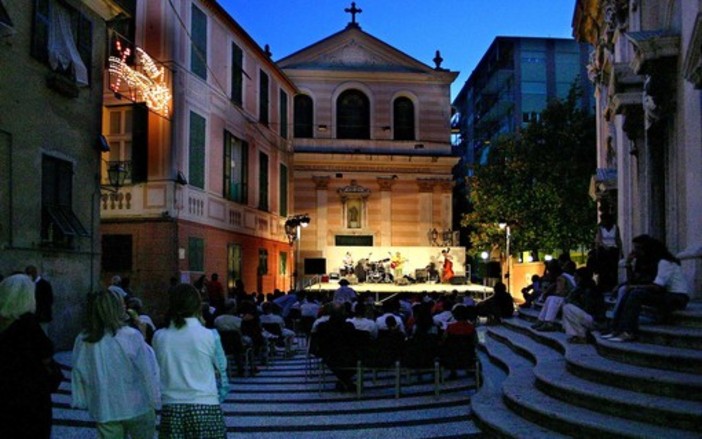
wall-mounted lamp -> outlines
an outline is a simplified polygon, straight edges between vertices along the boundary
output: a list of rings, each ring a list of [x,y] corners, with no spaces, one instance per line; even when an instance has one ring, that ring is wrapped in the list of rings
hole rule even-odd
[[[111,192],[117,192],[119,188],[123,186],[128,172],[126,168],[122,162],[114,162],[110,164],[107,171],[109,184],[108,186],[101,186],[101,189],[107,190]]]
[[[321,124],[322,125],[318,125],[318,131],[323,132],[327,131],[328,128],[327,125]]]
[[[308,226],[311,220],[308,214],[302,214],[300,215],[295,215],[288,217],[285,223],[285,231],[287,238],[291,246],[299,237],[298,236],[299,232],[298,227],[302,227],[304,228]]]
[[[188,182],[184,175],[181,171],[178,171],[177,176],[175,180],[176,183],[183,186],[188,184]]]

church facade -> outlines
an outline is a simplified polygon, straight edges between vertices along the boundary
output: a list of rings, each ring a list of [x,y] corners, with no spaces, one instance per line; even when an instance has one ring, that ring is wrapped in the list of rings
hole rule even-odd
[[[363,31],[354,18],[345,29],[276,62],[300,91],[294,100],[294,205],[297,213],[310,215],[310,226],[302,230],[298,266],[307,258],[325,258],[328,272],[337,272],[347,251],[356,259],[387,260],[399,251],[408,259],[406,273],[426,266],[435,255],[438,244],[452,246],[452,240],[437,239],[440,232],[451,228],[452,206],[452,184],[451,170],[458,159],[452,155],[450,140],[450,86],[458,74],[440,67],[440,56],[437,51],[434,68],[424,64]],[[463,252],[456,249],[456,256],[463,262]]]
[[[702,7],[699,2],[673,1],[577,0],[573,22],[573,32],[576,39],[591,43],[594,49],[588,68],[590,79],[594,82],[597,104],[598,168],[609,171],[597,176],[596,191],[601,200],[613,199],[626,252],[631,248],[631,238],[646,233],[663,240],[671,251],[679,258],[692,286],[693,295],[698,297],[702,288],[702,199],[699,194],[702,187],[702,132],[701,128],[702,104],[700,89],[702,85]]]

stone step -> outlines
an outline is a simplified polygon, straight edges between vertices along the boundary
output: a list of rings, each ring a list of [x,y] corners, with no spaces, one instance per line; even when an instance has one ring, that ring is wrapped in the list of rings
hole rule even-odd
[[[644,343],[689,349],[698,350],[702,350],[702,327],[675,325],[666,325],[642,324],[639,328],[639,340]]]
[[[491,337],[486,342],[486,348],[492,358],[499,358],[500,362],[509,366],[509,377],[503,384],[502,390],[505,403],[514,412],[532,422],[565,435],[581,438],[650,438],[675,437],[679,439],[686,438],[699,438],[699,433],[673,428],[669,428],[614,416],[563,402],[540,391],[535,387],[536,377],[533,363],[514,351],[507,345]],[[539,437],[550,437],[548,434]]]
[[[702,373],[702,328],[674,325],[661,325],[641,322],[639,338],[636,342],[624,343],[609,342],[597,336],[598,351],[604,356],[619,361],[642,366],[681,372]],[[518,318],[528,322],[535,321],[539,310],[531,309],[519,309]],[[556,325],[562,330],[559,320]],[[698,313],[694,309],[689,312]],[[696,308],[696,303],[692,308]]]
[[[659,369],[628,364],[616,361],[600,356],[597,352],[595,345],[591,344],[584,345],[567,343],[565,334],[558,332],[537,332],[529,327],[529,323],[521,319],[513,319],[504,322],[506,326],[529,336],[544,344],[552,347],[565,355],[568,371],[582,378],[611,386],[629,390],[663,396],[696,401],[702,401],[702,378],[699,374],[670,371],[661,372]]]
[[[702,432],[702,402],[684,400],[663,396],[646,394],[585,380],[570,373],[567,369],[565,358],[561,353],[524,334],[516,332],[508,327],[497,327],[489,329],[489,335],[536,362],[534,369],[536,388],[553,397],[568,403],[610,415],[668,427]]]
[[[644,343],[638,341],[623,343],[612,342],[597,335],[596,340],[598,353],[607,358],[626,363],[665,370],[698,374],[702,375],[702,351],[698,350],[673,347]]]
[[[673,318],[675,323],[683,326],[687,326],[699,328],[702,328],[702,300],[696,300],[689,302],[685,310],[673,312]]]
[[[475,388],[474,377],[459,372],[459,379],[442,382],[440,395],[435,396],[433,380],[417,381],[415,377],[403,378],[402,397],[396,400],[394,390],[394,376],[382,373],[374,384],[368,373],[362,400],[357,398],[356,394],[333,391],[334,381],[331,373],[327,372],[324,381],[326,387],[320,392],[316,371],[311,371],[311,376],[307,377],[306,360],[302,352],[291,358],[274,360],[265,366],[261,366],[258,374],[252,377],[230,379],[231,390],[222,406],[227,427],[227,437],[288,438],[292,437],[309,438],[363,438],[385,436],[409,438],[440,437],[481,437],[481,432],[474,422],[469,402]],[[70,408],[70,352],[57,354],[57,359],[66,366],[67,380],[61,384],[60,391],[52,395],[55,421],[54,425],[56,437],[84,438],[96,436],[95,426],[86,411]]]
[[[484,349],[485,353],[480,353],[483,376],[482,380],[483,385],[471,399],[471,405],[476,425],[492,437],[515,438],[551,438],[555,439],[568,437],[529,421],[519,416],[506,405],[503,399],[502,388],[503,382],[515,379],[513,374],[505,376],[503,369],[509,370],[510,366],[502,363],[499,356],[495,356],[493,361],[490,356],[489,349]]]

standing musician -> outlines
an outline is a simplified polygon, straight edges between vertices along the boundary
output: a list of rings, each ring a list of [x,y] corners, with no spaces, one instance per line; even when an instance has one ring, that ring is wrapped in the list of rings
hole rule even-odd
[[[391,260],[390,267],[393,271],[394,278],[399,279],[403,277],[403,267],[404,263],[408,261],[408,259],[404,258],[398,250],[393,256],[391,253]]]
[[[449,253],[450,253],[450,249],[448,248],[441,252],[444,259],[442,271],[441,278],[442,283],[448,283],[454,276],[452,257]]]

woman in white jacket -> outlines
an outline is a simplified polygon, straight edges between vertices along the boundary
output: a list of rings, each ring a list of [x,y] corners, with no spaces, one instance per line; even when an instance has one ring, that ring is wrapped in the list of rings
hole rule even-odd
[[[191,284],[178,284],[169,294],[168,327],[159,330],[154,334],[153,343],[161,373],[161,388],[163,404],[159,434],[159,438],[204,438],[213,439],[226,437],[226,428],[220,403],[224,401],[229,389],[226,358],[217,332],[204,327],[200,319],[202,309],[200,295]]]
[[[155,410],[160,403],[159,384],[159,372],[153,350],[147,345],[141,332],[126,325],[126,314],[123,300],[118,294],[107,290],[89,296],[85,330],[76,337],[73,351],[72,388],[72,407],[86,408],[97,423],[99,438],[113,438],[152,439],[155,432]]]

